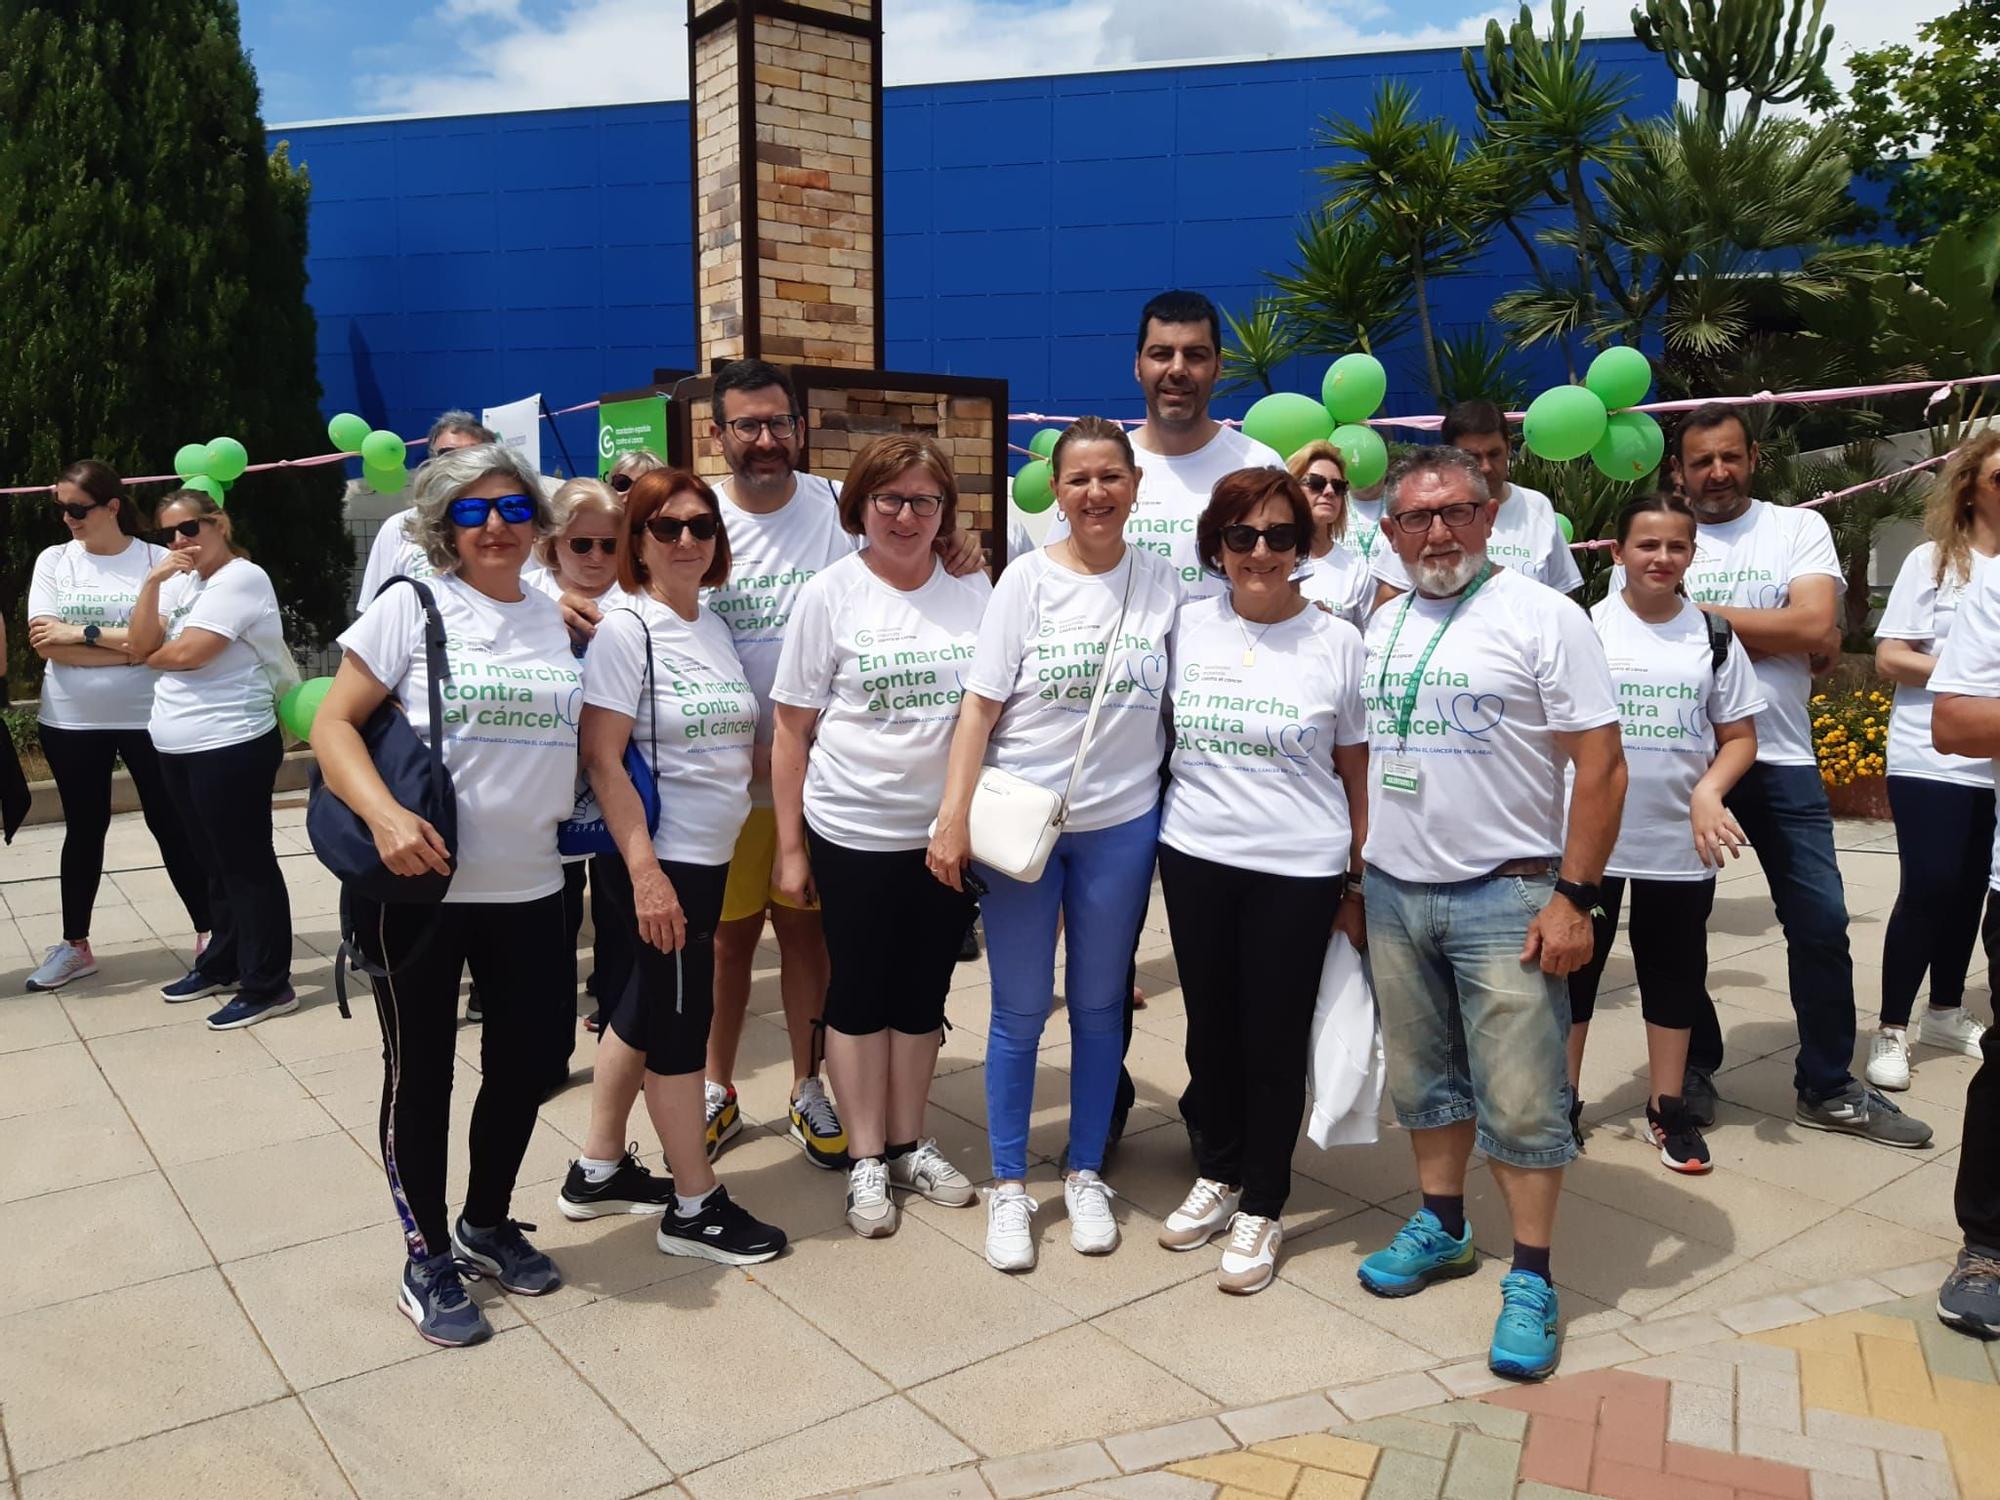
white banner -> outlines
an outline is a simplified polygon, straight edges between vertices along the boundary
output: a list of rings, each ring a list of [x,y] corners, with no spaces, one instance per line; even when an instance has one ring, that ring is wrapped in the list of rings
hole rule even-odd
[[[481,419],[484,425],[496,433],[500,441],[517,452],[533,472],[541,473],[540,439],[542,397],[538,393],[506,404],[484,408]]]

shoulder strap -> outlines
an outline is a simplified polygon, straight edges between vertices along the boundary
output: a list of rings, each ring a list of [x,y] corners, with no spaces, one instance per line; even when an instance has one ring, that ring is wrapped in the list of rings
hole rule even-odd
[[[640,610],[630,605],[615,607],[613,611],[631,613],[640,625],[646,642],[646,662],[645,683],[649,708],[650,743],[653,751],[651,766],[656,787],[660,775],[658,755],[657,695],[655,683],[655,661],[649,626]]]
[[[1127,553],[1128,576],[1119,612],[1112,631],[1106,642],[1082,735],[1063,794],[1061,816],[1066,817],[1068,807],[1082,763],[1093,738],[1101,707],[1111,676],[1112,657],[1122,633],[1138,568],[1136,552],[1128,546]]]
[[[433,795],[441,803],[447,792],[443,745],[442,683],[450,676],[444,627],[434,594],[426,584],[414,578],[399,574],[384,581],[374,597],[378,600],[395,584],[407,584],[415,590],[425,617],[424,635],[427,670],[430,766]]]
[[[1712,673],[1718,673],[1727,660],[1733,638],[1733,628],[1727,619],[1712,611],[1704,611],[1703,616],[1710,647]]]

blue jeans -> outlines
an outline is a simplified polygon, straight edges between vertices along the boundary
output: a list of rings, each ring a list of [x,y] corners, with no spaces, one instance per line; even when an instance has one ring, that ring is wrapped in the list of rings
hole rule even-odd
[[[1062,834],[1040,879],[1028,884],[977,866],[990,891],[980,900],[987,935],[992,1005],[985,1074],[993,1176],[998,1180],[1020,1180],[1026,1175],[1028,1134],[1040,1037],[1053,1004],[1055,946],[1060,915],[1068,954],[1065,990],[1071,1037],[1069,1166],[1075,1171],[1100,1169],[1121,1066],[1133,944],[1146,909],[1154,866],[1159,819],[1157,806],[1141,817],[1105,829]]]
[[[1793,1082],[1797,1093],[1815,1102],[1842,1092],[1852,1083],[1851,1066],[1856,1037],[1856,1016],[1844,890],[1835,855],[1830,808],[1818,769],[1807,766],[1777,766],[1756,763],[1724,800],[1756,850],[1787,944],[1789,990],[1800,1037]],[[1688,1065],[1713,1073],[1721,1065],[1724,1045],[1712,1000],[1697,1010],[1692,1031]]]
[[[1370,865],[1364,883],[1370,959],[1386,1051],[1388,1088],[1400,1124],[1414,1131],[1477,1121],[1476,1144],[1491,1159],[1522,1168],[1558,1168],[1577,1153],[1570,1124],[1566,1053],[1570,1014],[1566,982],[1519,960],[1529,925],[1553,894],[1554,875],[1488,877],[1446,884],[1408,883]]]

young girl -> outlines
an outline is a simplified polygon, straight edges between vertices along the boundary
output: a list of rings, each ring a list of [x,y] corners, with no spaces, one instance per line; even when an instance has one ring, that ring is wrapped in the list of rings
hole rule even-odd
[[[1765,706],[1745,649],[1685,597],[1680,585],[1695,553],[1696,519],[1684,500],[1659,493],[1637,497],[1621,510],[1613,555],[1626,581],[1591,611],[1618,689],[1629,784],[1618,841],[1607,865],[1591,963],[1570,977],[1569,1076],[1575,1091],[1588,1029],[1626,882],[1633,884],[1630,938],[1648,1042],[1650,1082],[1646,1115],[1664,1165],[1681,1173],[1709,1171],[1710,1151],[1679,1096],[1693,1016],[1706,996],[1706,924],[1713,902],[1715,871],[1741,848],[1745,836],[1724,807],[1724,797],[1756,760],[1754,715]],[[1572,1118],[1580,1133],[1581,1099],[1573,1100]]]

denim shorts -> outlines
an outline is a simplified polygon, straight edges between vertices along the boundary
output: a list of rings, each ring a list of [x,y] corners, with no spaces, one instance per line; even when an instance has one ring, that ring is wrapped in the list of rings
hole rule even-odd
[[[1445,884],[1407,883],[1369,866],[1364,883],[1370,960],[1386,1049],[1388,1089],[1399,1121],[1406,1129],[1430,1129],[1475,1120],[1477,1145],[1490,1159],[1523,1168],[1560,1168],[1577,1155],[1570,1124],[1566,1053],[1570,1014],[1566,982],[1519,960],[1529,924],[1553,894],[1554,875],[1490,877]]]

